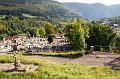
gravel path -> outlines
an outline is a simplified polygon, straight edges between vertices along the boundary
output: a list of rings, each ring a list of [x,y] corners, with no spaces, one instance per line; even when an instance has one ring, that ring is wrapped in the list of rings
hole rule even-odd
[[[31,56],[33,57],[43,59],[45,59],[52,62],[62,63],[69,64],[79,64],[83,65],[96,66],[104,66],[108,63],[114,61],[115,59],[120,57],[119,55],[98,55],[98,58],[97,58],[93,55],[85,55],[85,56],[78,58],[71,58],[57,57],[43,56]]]

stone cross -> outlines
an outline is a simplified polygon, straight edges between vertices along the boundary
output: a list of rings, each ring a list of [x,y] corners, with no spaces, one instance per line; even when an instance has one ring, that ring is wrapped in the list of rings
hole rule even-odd
[[[13,57],[14,59],[14,64],[15,68],[14,69],[16,70],[21,67],[20,63],[21,62],[17,59],[16,54],[15,52]]]

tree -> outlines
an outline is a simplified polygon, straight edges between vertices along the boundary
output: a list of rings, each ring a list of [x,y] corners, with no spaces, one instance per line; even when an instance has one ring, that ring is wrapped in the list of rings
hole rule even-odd
[[[77,50],[84,51],[86,47],[86,42],[85,44],[86,39],[85,39],[87,36],[88,35],[85,31],[85,27],[87,27],[85,23],[81,20],[75,19],[72,23],[68,24],[65,29],[66,29],[66,36],[69,38],[70,42],[71,45],[74,50]]]
[[[112,52],[114,52],[120,54],[120,36],[118,35],[116,39],[116,47],[112,49],[111,47]]]
[[[39,36],[41,37],[45,35],[46,34],[45,29],[46,28],[41,27],[39,30]]]
[[[65,22],[60,22],[56,25],[55,30],[59,33],[64,34],[64,28],[69,24]]]
[[[53,34],[54,33],[54,29],[52,24],[48,22],[46,22],[44,28],[45,28],[46,34]]]
[[[51,34],[52,35],[48,35],[48,39],[47,39],[49,43],[52,43],[54,39],[55,36]]]
[[[2,41],[4,37],[4,35],[0,35],[0,41]]]
[[[4,22],[2,21],[0,21],[0,34],[3,34],[6,30],[6,26]]]
[[[110,47],[108,46],[113,47],[115,46],[116,37],[117,37],[115,30],[110,26],[103,25],[97,24],[93,24],[93,26],[89,35],[90,35],[89,39],[89,43],[92,43],[88,45],[91,45],[89,46],[98,45],[103,46],[107,46]]]
[[[32,30],[31,28],[29,32],[31,36],[33,36],[38,37],[39,35],[38,28],[32,28]]]
[[[116,47],[120,47],[120,36],[117,36],[116,41]]]

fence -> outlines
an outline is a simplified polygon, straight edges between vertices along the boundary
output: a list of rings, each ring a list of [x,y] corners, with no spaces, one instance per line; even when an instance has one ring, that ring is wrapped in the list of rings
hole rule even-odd
[[[99,45],[95,45],[90,47],[90,51],[94,52],[92,51],[94,51],[107,52],[120,54],[120,47],[116,47],[104,46]]]

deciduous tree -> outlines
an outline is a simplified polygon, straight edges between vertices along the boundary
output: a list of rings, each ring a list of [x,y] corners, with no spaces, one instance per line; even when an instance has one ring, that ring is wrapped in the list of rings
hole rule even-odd
[[[66,34],[70,41],[70,43],[72,46],[74,50],[78,50],[82,51],[85,50],[86,46],[85,39],[86,41],[85,37],[86,38],[88,34],[85,32],[85,28],[87,27],[85,23],[81,20],[75,19],[74,21],[66,26]]]

